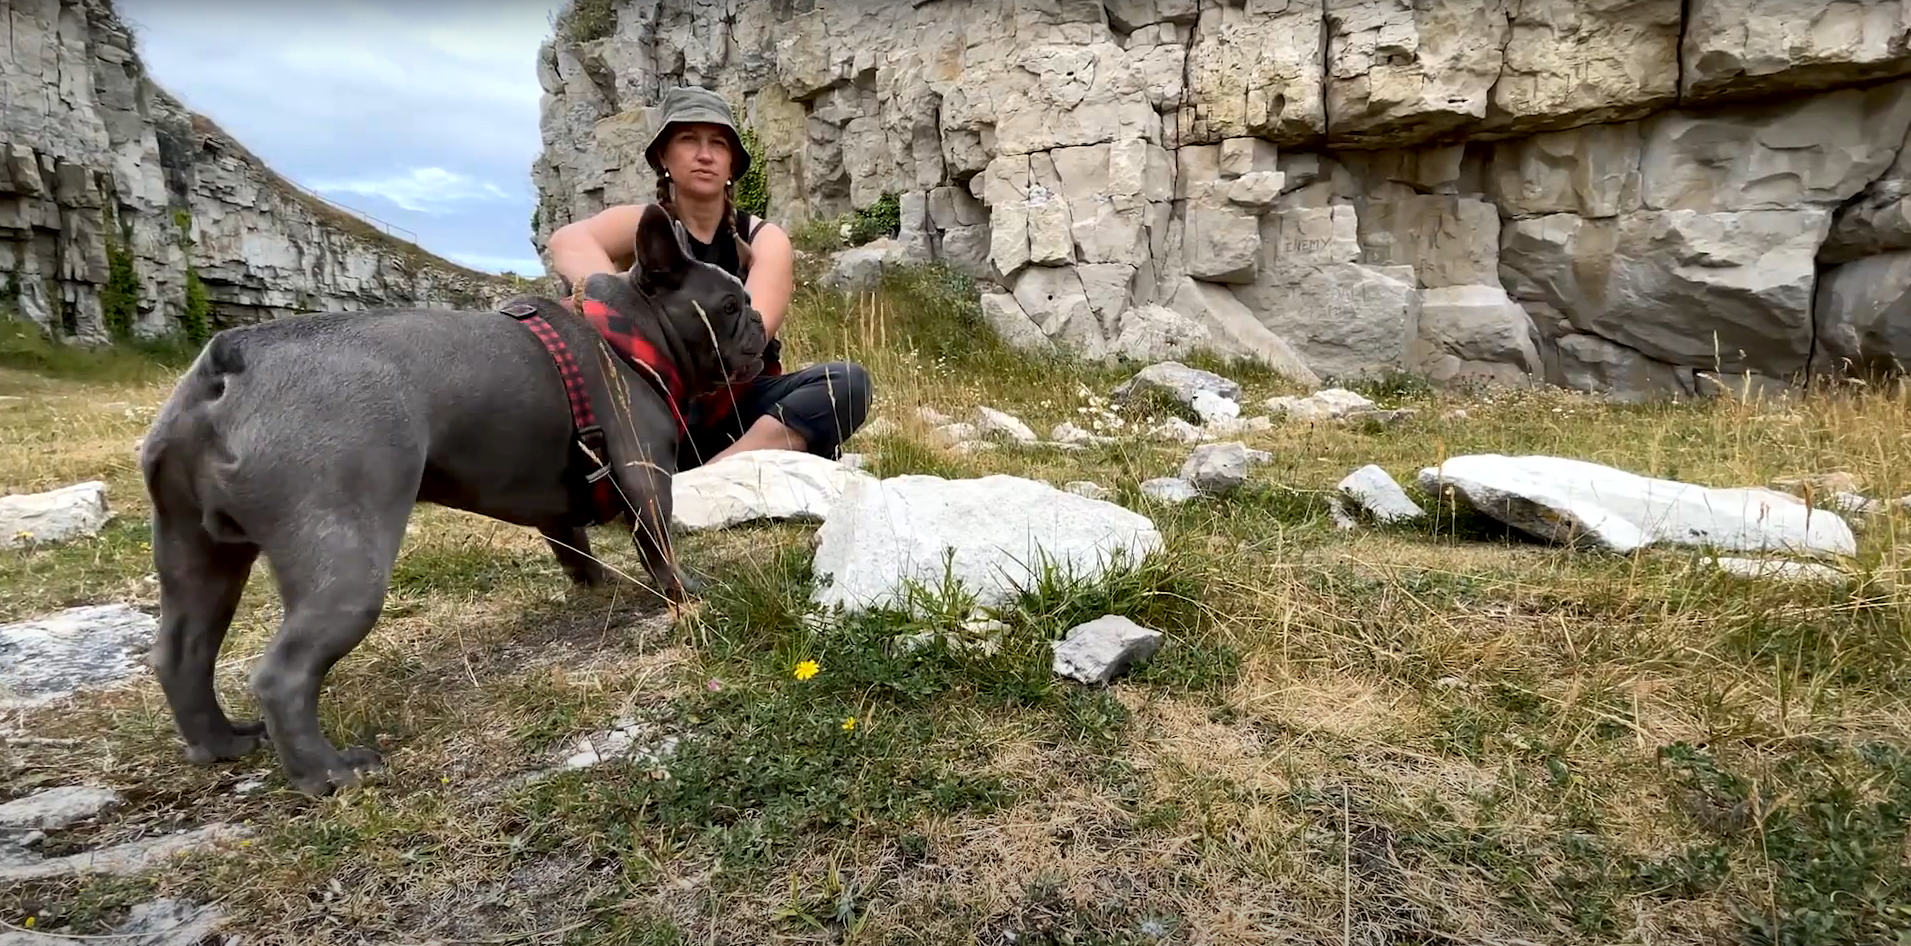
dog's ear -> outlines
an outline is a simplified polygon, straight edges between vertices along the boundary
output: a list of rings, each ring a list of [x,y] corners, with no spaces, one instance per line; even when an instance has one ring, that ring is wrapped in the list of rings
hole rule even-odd
[[[640,277],[651,282],[664,285],[673,285],[679,282],[691,264],[692,258],[686,234],[681,224],[659,205],[649,203],[642,212],[637,240],[637,272]]]

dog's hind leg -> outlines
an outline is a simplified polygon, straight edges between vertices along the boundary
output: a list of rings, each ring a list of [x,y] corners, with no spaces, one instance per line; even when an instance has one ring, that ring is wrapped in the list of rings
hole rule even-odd
[[[219,703],[213,685],[214,666],[259,551],[256,546],[246,542],[217,542],[196,516],[156,503],[152,524],[154,561],[159,583],[160,624],[149,659],[171,709],[189,761],[201,764],[240,758],[258,747],[265,726],[257,721],[234,724]]]
[[[608,581],[604,567],[592,554],[588,533],[583,527],[567,526],[541,527],[540,533],[567,575],[575,584],[589,587],[604,586]]]
[[[410,510],[410,497],[379,498],[360,495],[334,507],[302,511],[279,538],[266,546],[285,606],[285,619],[252,674],[251,685],[261,704],[269,735],[290,783],[300,791],[320,796],[358,783],[360,773],[378,768],[383,763],[376,749],[358,746],[343,752],[324,736],[317,711],[321,688],[330,669],[364,639],[379,618]]]

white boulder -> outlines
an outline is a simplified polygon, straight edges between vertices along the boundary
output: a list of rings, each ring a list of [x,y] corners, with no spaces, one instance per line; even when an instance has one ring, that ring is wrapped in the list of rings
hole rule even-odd
[[[1005,604],[1039,577],[1045,564],[1079,581],[1100,578],[1112,565],[1134,566],[1161,546],[1162,536],[1150,519],[1113,503],[1078,495],[1032,479],[1000,474],[965,480],[914,474],[882,479],[852,479],[817,533],[813,570],[818,580],[812,601],[825,609],[857,610],[905,605],[908,582],[933,591],[950,579],[974,595],[978,608]]]
[[[1622,553],[1651,545],[1708,546],[1726,551],[1803,553],[1823,556],[1855,554],[1857,541],[1847,522],[1829,509],[1813,509],[1792,495],[1760,487],[1717,488],[1643,476],[1592,462],[1558,456],[1461,455],[1420,471],[1417,484],[1429,495],[1441,497],[1450,486],[1461,502],[1536,537],[1560,543],[1584,543]]]

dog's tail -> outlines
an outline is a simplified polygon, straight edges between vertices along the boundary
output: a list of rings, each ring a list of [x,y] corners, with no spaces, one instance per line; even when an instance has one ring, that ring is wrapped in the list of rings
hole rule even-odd
[[[247,542],[245,531],[222,507],[221,501],[238,462],[225,436],[221,415],[232,379],[244,373],[246,366],[241,342],[230,331],[215,334],[187,370],[152,425],[141,447],[140,464],[156,516],[194,516],[213,540],[226,543]]]

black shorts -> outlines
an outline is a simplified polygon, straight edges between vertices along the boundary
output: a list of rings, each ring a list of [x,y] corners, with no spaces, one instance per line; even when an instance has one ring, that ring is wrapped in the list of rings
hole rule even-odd
[[[870,379],[866,370],[854,363],[838,361],[812,365],[791,373],[760,377],[738,393],[735,409],[709,422],[691,421],[691,436],[679,444],[678,470],[686,470],[698,466],[736,441],[761,417],[770,415],[804,438],[807,452],[832,459],[839,457],[841,444],[865,422],[871,397]]]

